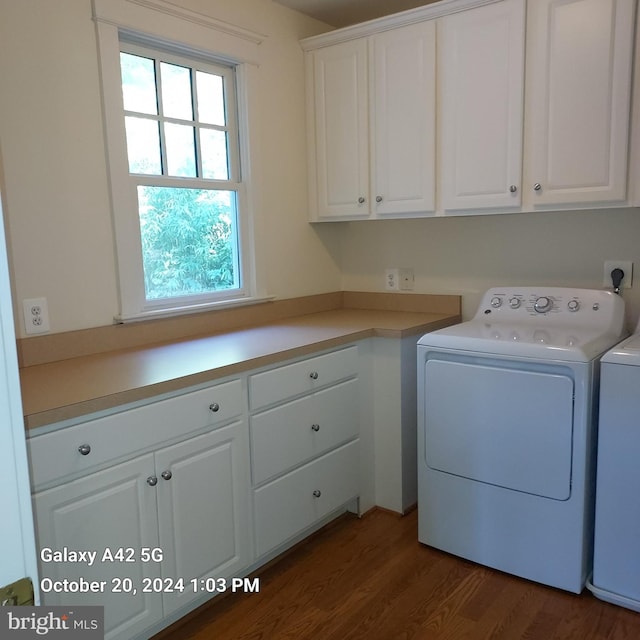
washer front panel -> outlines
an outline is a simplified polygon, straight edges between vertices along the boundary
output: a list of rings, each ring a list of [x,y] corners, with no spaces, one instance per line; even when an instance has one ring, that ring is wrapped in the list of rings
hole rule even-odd
[[[425,361],[425,461],[431,469],[476,481],[556,500],[568,500],[571,494],[571,472],[574,382],[571,370],[562,367],[533,370],[484,359],[465,359],[438,355]]]

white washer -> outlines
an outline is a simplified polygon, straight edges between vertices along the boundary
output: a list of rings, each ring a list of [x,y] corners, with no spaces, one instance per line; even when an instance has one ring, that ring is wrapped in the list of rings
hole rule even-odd
[[[624,337],[624,302],[619,296],[607,291],[544,287],[507,287],[487,291],[473,320],[422,336],[418,344],[418,474],[419,540],[423,543],[500,570],[577,593],[582,591],[591,568],[592,549],[595,446],[595,419],[599,357]]]
[[[603,356],[601,367],[600,411],[599,426],[593,576],[589,589],[599,598],[640,612],[640,324],[636,333]]]

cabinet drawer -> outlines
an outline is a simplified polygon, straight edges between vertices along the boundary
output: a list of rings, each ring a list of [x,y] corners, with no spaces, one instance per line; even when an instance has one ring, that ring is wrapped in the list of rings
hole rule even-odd
[[[165,400],[28,439],[27,444],[31,467],[32,484],[37,486],[50,483],[69,475],[90,471],[94,467],[202,428],[225,422],[241,414],[242,410],[242,384],[240,380],[235,380]],[[80,453],[79,448],[86,445],[91,449],[86,455]]]
[[[356,440],[254,491],[254,506],[256,537],[256,553],[260,556],[281,544],[358,495],[359,489],[358,441]]]
[[[307,461],[357,436],[358,432],[358,404],[357,397],[358,381],[353,379],[251,417],[252,476],[254,485],[260,484],[272,477]]]
[[[357,375],[358,369],[358,359],[356,346],[318,356],[251,376],[249,380],[250,405],[253,410],[258,409],[339,381]]]

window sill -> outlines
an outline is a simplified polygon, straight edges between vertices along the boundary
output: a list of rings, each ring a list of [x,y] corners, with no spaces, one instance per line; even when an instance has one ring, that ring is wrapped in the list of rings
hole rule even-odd
[[[275,296],[256,296],[222,300],[193,305],[147,310],[132,314],[120,314],[114,317],[115,324],[123,324],[144,321],[154,319],[159,319],[229,308],[269,302],[275,298]]]

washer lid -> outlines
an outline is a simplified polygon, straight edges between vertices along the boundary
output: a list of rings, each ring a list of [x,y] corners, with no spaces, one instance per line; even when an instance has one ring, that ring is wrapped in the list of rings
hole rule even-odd
[[[418,345],[477,352],[481,353],[577,362],[587,362],[601,355],[614,344],[620,340],[620,336],[581,328],[569,328],[535,323],[527,324],[485,323],[473,320],[424,335],[419,341]]]
[[[608,363],[623,364],[635,366],[640,366],[640,332],[628,338],[613,348],[602,357],[602,363]]]

